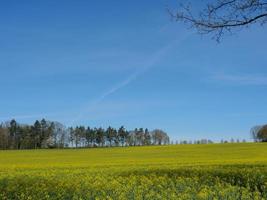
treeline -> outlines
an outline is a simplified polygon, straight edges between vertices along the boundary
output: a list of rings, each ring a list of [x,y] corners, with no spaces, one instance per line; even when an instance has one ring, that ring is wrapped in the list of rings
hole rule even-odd
[[[183,144],[212,144],[216,142],[213,141],[209,139],[201,139],[199,140],[183,140],[177,141],[179,140],[173,141],[171,141],[170,144],[172,145],[176,144],[174,145]],[[241,139],[235,139],[231,138],[230,140],[226,140],[222,139],[218,142],[215,143],[245,143],[248,142],[244,139],[240,140]]]
[[[31,149],[54,148],[71,148],[94,147],[130,146],[157,145],[162,145],[169,144],[169,136],[164,131],[157,129],[150,131],[147,129],[141,128],[137,128],[131,131],[122,126],[118,129],[110,127],[106,129],[100,127],[98,128],[94,128],[82,126],[70,127],[65,127],[62,123],[48,121],[44,119],[35,121],[34,125],[20,124],[14,119],[9,122],[2,123],[0,126],[0,149]]]

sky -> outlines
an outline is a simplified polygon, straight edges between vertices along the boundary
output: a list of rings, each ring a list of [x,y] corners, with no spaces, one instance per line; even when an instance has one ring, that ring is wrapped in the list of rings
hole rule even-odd
[[[167,0],[130,1],[120,0],[115,1],[55,0],[40,1],[32,0],[0,1],[0,122],[14,118],[21,123],[32,123],[37,119],[44,118],[61,122],[68,126],[82,125],[106,127],[110,125],[116,127],[123,125],[129,130],[136,127],[159,128],[165,130],[173,140],[190,140],[206,138],[214,140],[236,138],[250,140],[250,127],[267,123],[267,47],[266,42],[267,26],[255,25],[236,34],[224,37],[219,44],[208,36],[199,36],[193,29],[188,29],[182,24],[172,21],[166,11],[166,7],[177,8],[177,1]]]

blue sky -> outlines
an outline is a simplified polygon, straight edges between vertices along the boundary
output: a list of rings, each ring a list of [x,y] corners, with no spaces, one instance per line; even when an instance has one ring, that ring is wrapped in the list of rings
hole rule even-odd
[[[166,5],[173,7],[176,1],[163,0],[153,1],[60,1],[11,1],[0,2],[0,95],[0,122],[15,118],[22,123],[31,123],[36,119],[45,118],[62,122],[67,125],[116,126],[124,125],[129,129],[137,127],[160,128],[168,132],[172,139],[192,139],[209,138],[215,140],[234,138],[250,138],[249,131],[252,126],[267,122],[267,94],[267,66],[266,26],[254,26],[235,35],[225,37],[219,45],[208,36],[201,37],[182,25],[171,21],[165,10]]]

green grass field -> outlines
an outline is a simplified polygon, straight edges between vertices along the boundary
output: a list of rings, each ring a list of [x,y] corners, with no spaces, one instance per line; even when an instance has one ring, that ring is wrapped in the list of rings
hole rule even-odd
[[[253,143],[240,143],[238,144],[181,145],[167,146],[133,147],[113,148],[78,149],[52,150],[0,151],[0,199],[154,199],[267,199],[267,144]]]

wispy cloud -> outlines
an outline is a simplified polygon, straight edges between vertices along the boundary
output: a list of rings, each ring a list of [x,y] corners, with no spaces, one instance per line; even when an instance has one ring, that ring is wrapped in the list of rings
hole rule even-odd
[[[231,74],[219,73],[221,74],[217,74],[212,77],[213,80],[222,81],[226,83],[244,85],[267,85],[267,75],[251,74]]]
[[[235,117],[237,118],[244,117],[248,118],[247,117],[255,118],[256,117],[264,117],[264,119],[267,115],[267,114],[263,113],[259,113],[247,112],[248,113],[244,112],[242,113],[231,113],[227,115],[230,117],[236,118]]]

